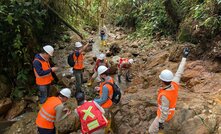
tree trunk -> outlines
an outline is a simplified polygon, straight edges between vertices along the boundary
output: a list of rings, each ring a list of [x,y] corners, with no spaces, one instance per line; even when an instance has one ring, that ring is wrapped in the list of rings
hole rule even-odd
[[[165,9],[168,15],[177,26],[178,26],[182,19],[181,13],[181,9],[179,9],[179,6],[177,2],[175,1],[177,0],[165,0],[164,3]]]

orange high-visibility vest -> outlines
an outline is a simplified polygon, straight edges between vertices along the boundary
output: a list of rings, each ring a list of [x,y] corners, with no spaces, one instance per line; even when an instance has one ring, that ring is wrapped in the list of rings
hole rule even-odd
[[[126,63],[128,63],[129,62],[127,58],[121,58],[119,59],[118,68],[120,68],[121,64]],[[123,65],[122,68],[126,68],[127,67]]]
[[[38,111],[38,115],[36,121],[37,126],[41,128],[52,129],[54,128],[54,123],[56,119],[56,114],[55,107],[58,105],[62,104],[62,101],[57,97],[49,97],[47,100],[42,106],[39,112]]]
[[[95,101],[87,101],[82,105],[80,106],[76,109],[80,119],[81,123],[81,130],[83,134],[90,134],[103,127],[107,125],[108,121],[107,120],[103,115],[102,113],[97,107],[94,102]]]
[[[102,65],[106,66],[107,67],[108,67],[107,60],[104,60],[104,62],[101,62],[101,60],[99,58],[96,62],[96,63],[94,71],[98,72],[97,71],[98,67]]]
[[[157,116],[160,118],[162,109],[161,103],[162,104],[160,99],[161,99],[162,96],[165,96],[169,101],[169,113],[167,118],[166,121],[169,121],[173,116],[175,112],[175,109],[178,95],[178,91],[179,85],[177,83],[173,82],[171,82],[172,87],[174,87],[174,89],[173,90],[169,90],[159,89],[158,96],[157,100],[158,104]]]
[[[101,84],[100,82],[100,89],[99,94],[101,98],[102,94],[104,83],[107,88],[108,88],[108,98],[106,102],[101,105],[103,108],[110,108],[111,107],[113,103],[111,99],[112,99],[113,93],[113,87],[109,84],[105,84],[106,82],[109,82],[113,84],[114,82],[112,78],[110,80],[102,82]]]
[[[35,68],[34,67],[34,72],[36,79],[36,84],[39,85],[47,85],[51,83],[53,79],[53,77],[51,73],[48,74],[43,76],[39,76],[38,73],[37,73]],[[43,69],[44,71],[50,69],[50,65],[48,61],[40,60],[36,58],[35,60],[34,58],[34,61],[37,60],[41,63],[42,67],[42,71]]]
[[[74,54],[76,53],[74,51],[73,58],[75,62],[75,64],[73,68],[77,70],[80,70],[84,68],[84,63],[83,65],[84,59],[83,55],[81,52],[78,57]]]

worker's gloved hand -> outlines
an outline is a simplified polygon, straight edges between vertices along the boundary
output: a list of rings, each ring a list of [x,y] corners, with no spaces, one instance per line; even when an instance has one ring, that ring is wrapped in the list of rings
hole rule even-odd
[[[183,53],[183,57],[186,58],[188,57],[186,56],[188,56],[190,52],[189,48],[184,48]]]
[[[159,123],[159,130],[163,130],[164,128],[164,124],[160,122]]]

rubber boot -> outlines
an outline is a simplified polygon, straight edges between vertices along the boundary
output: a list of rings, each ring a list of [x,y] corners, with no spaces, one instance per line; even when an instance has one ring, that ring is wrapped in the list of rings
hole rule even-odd
[[[121,83],[121,75],[118,75],[118,82]]]

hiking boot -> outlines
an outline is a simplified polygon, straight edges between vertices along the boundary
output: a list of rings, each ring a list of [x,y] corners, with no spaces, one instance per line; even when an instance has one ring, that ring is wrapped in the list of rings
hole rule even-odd
[[[121,75],[118,75],[118,82],[121,83]]]

